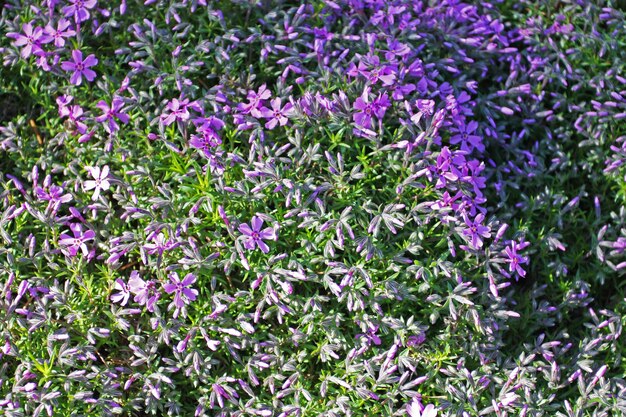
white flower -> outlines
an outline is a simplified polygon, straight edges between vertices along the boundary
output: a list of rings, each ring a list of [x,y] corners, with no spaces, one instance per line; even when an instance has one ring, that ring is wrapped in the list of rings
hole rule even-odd
[[[94,193],[92,197],[94,201],[99,197],[101,190],[109,190],[110,184],[107,178],[109,173],[109,168],[106,164],[102,169],[102,170],[98,167],[87,167],[87,169],[90,173],[94,180],[89,180],[85,181],[84,186],[85,190],[90,190],[94,189]]]
[[[407,405],[407,412],[410,417],[437,417],[438,410],[432,404],[428,404],[421,412],[421,405],[420,401],[416,398],[414,398],[411,403]]]

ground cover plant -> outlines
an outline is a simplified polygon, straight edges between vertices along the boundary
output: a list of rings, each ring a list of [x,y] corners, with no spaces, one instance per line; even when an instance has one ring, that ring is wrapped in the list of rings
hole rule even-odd
[[[407,1],[355,0],[315,2],[170,0],[127,1],[30,0],[4,2],[1,15],[0,170],[0,410],[7,416],[177,415],[186,416],[622,416],[626,411],[622,329],[625,309],[626,229],[625,195],[626,33],[622,5],[608,1]]]

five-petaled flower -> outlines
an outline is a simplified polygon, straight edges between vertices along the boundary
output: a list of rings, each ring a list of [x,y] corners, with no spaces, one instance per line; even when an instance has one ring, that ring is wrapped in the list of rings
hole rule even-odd
[[[110,186],[110,183],[108,179],[109,169],[108,165],[106,165],[101,169],[98,167],[87,167],[87,169],[90,173],[90,175],[95,179],[85,181],[84,186],[85,190],[90,190],[94,189],[94,193],[92,197],[94,201],[99,197],[101,190],[108,190]]]
[[[265,107],[261,108],[261,113],[264,118],[271,119],[265,123],[265,127],[271,130],[275,128],[279,123],[280,126],[284,126],[288,123],[288,118],[292,113],[292,104],[290,103],[285,104],[285,106],[281,108],[281,98],[276,98],[270,101],[272,109]]]
[[[453,135],[450,139],[450,144],[458,144],[460,143],[462,151],[471,152],[475,149],[478,149],[481,153],[486,149],[482,143],[482,138],[474,133],[478,127],[478,123],[476,121],[472,121],[467,124],[461,124],[457,129],[457,134]]]
[[[521,277],[525,277],[526,271],[520,265],[528,262],[527,257],[521,256],[517,251],[521,249],[519,245],[516,241],[512,241],[509,246],[505,247],[505,253],[508,257],[507,262],[509,262],[509,271],[511,272],[515,271]]]
[[[175,319],[177,317],[180,310],[182,308],[191,301],[195,300],[198,294],[198,291],[189,287],[196,281],[196,276],[189,272],[181,281],[176,271],[169,274],[170,282],[163,284],[163,287],[168,294],[174,293],[174,299],[173,303],[176,308],[174,315]]]
[[[71,84],[81,85],[83,76],[90,82],[94,80],[96,76],[95,72],[89,68],[98,64],[98,60],[94,54],[89,54],[83,61],[83,53],[79,50],[72,50],[72,57],[73,61],[63,61],[61,64],[61,68],[66,71],[72,71],[73,73],[70,79]]]
[[[116,118],[126,125],[129,122],[130,118],[122,109],[124,103],[122,99],[116,96],[113,99],[110,107],[106,102],[102,100],[96,105],[103,113],[102,115],[97,117],[95,120],[100,123],[104,123],[104,129],[110,134],[119,130],[119,126],[114,119]]]
[[[76,32],[70,28],[70,22],[66,19],[62,18],[58,21],[56,30],[50,23],[44,28],[45,38],[44,42],[50,42],[54,41],[54,45],[59,48],[64,47],[66,42],[64,38],[68,38],[76,35]]]
[[[484,214],[480,213],[475,217],[473,221],[464,213],[463,215],[467,228],[462,232],[471,239],[471,244],[474,249],[480,249],[483,244],[482,238],[487,238],[491,237],[490,228],[482,224],[484,218]]]
[[[269,253],[269,247],[263,240],[275,240],[277,236],[273,228],[269,227],[262,230],[261,229],[263,225],[263,220],[257,216],[253,216],[251,220],[252,229],[247,223],[241,224],[237,229],[244,235],[243,240],[244,247],[250,250],[254,250],[257,245],[263,253]]]
[[[23,34],[12,32],[7,33],[7,37],[15,39],[15,45],[21,47],[22,47],[20,54],[25,59],[34,54],[36,55],[42,51],[40,43],[45,41],[43,29],[39,27],[33,27],[32,22],[22,24]]]
[[[34,190],[37,197],[41,200],[49,202],[49,207],[56,207],[62,203],[66,203],[72,200],[72,195],[68,193],[64,193],[64,190],[62,186],[55,185],[51,185],[48,187],[44,188],[37,186]]]
[[[64,7],[63,10],[65,17],[73,16],[77,24],[89,19],[90,16],[89,9],[93,9],[97,4],[97,0],[70,0],[70,5]]]
[[[203,113],[202,107],[198,103],[197,101],[191,101],[188,99],[181,96],[180,100],[176,98],[173,99],[167,103],[165,111],[161,114],[160,118],[164,125],[168,126],[176,121],[185,122],[189,120],[191,116],[189,109],[192,109],[199,113]]]
[[[254,117],[258,118],[262,116],[261,111],[259,108],[263,105],[264,101],[271,97],[271,92],[267,89],[265,83],[259,87],[257,92],[250,90],[247,95],[248,103],[240,103],[236,108],[244,114],[250,114]]]
[[[209,126],[203,125],[198,128],[198,133],[191,136],[189,143],[192,147],[202,151],[205,157],[209,158],[213,155],[212,148],[219,146],[222,142],[220,137],[218,133],[213,129]]]
[[[129,299],[131,294],[130,290],[130,286],[126,283],[119,277],[115,282],[114,289],[118,290],[119,292],[112,294],[110,298],[114,303],[118,303],[125,307]]]
[[[156,303],[159,299],[161,294],[158,292],[156,284],[154,281],[144,281],[137,271],[133,271],[129,279],[128,284],[131,293],[135,295],[133,299],[136,302],[141,305],[146,305],[146,309],[150,312],[153,312]]]
[[[372,120],[373,112],[372,103],[369,102],[368,94],[365,91],[362,96],[357,98],[354,104],[354,109],[358,111],[353,116],[355,123],[359,126],[369,129],[372,127]]]
[[[356,99],[354,103],[353,108],[358,111],[353,115],[353,119],[358,126],[368,129],[372,129],[372,119],[375,115],[379,120],[383,118],[390,103],[387,94],[381,94],[372,101],[371,102],[369,97],[370,89],[366,87],[361,96]]]
[[[414,398],[411,403],[407,404],[407,412],[410,417],[437,417],[438,409],[432,404],[428,404],[424,408],[418,398]]]
[[[89,252],[86,242],[95,239],[95,232],[91,230],[88,230],[83,233],[81,225],[76,223],[70,225],[70,230],[72,231],[73,237],[65,233],[60,235],[59,243],[63,248],[64,252],[75,257],[80,249],[85,257]]]

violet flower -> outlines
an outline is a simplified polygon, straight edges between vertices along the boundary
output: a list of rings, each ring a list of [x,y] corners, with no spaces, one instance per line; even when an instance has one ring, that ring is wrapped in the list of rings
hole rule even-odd
[[[372,118],[373,112],[372,103],[369,102],[369,96],[367,88],[363,93],[362,96],[358,97],[353,105],[354,109],[359,110],[359,112],[356,112],[353,116],[355,123],[359,126],[368,129],[372,128]]]
[[[94,80],[96,76],[95,72],[89,68],[98,64],[98,60],[94,54],[89,54],[83,61],[83,53],[79,50],[72,50],[72,56],[73,62],[69,61],[63,61],[61,64],[61,68],[66,71],[72,71],[73,73],[70,79],[71,84],[81,85],[83,74],[89,82]]]
[[[87,169],[90,173],[94,180],[89,180],[85,181],[84,186],[85,190],[90,190],[94,189],[94,193],[92,197],[94,201],[99,197],[101,190],[108,190],[110,186],[108,179],[109,169],[108,165],[105,165],[102,170],[98,167],[87,167]]]
[[[471,121],[468,125],[462,123],[460,127],[457,128],[457,134],[451,137],[449,142],[452,144],[461,144],[461,151],[471,152],[475,149],[478,149],[482,153],[485,149],[481,137],[473,134],[478,127],[478,123],[475,121]]]
[[[137,271],[133,271],[129,279],[128,284],[131,293],[135,295],[133,301],[137,302],[140,305],[146,305],[146,309],[150,312],[153,312],[156,303],[160,297],[160,294],[157,289],[156,283],[153,281],[144,281]]]
[[[64,47],[66,42],[64,38],[68,38],[76,35],[76,31],[70,28],[70,22],[66,19],[62,18],[58,21],[56,30],[51,24],[47,25],[44,30],[45,36],[45,42],[50,42],[54,41],[54,45],[59,48]]]
[[[94,8],[97,4],[97,0],[69,0],[71,4],[63,8],[63,12],[66,18],[67,17],[73,16],[77,24],[89,19],[90,15],[89,10]]]
[[[170,250],[178,246],[177,244],[170,239],[166,239],[164,233],[160,233],[151,239],[155,243],[147,243],[142,246],[150,255],[157,254],[160,258],[166,250]]]
[[[72,101],[73,100],[73,96],[69,95],[62,95],[56,98],[56,102],[58,107],[59,116],[62,117],[68,117],[71,113],[70,107],[69,105]]]
[[[258,118],[262,117],[260,109],[263,105],[263,101],[269,99],[271,96],[271,91],[267,89],[265,83],[259,87],[257,92],[250,90],[247,95],[248,103],[240,103],[237,107],[238,110],[244,114],[250,114],[254,117]]]
[[[412,335],[407,338],[406,345],[408,347],[414,347],[422,344],[426,341],[426,337],[425,333],[421,333],[417,335]]]
[[[177,315],[179,310],[191,301],[195,301],[198,294],[198,291],[189,287],[196,281],[196,276],[190,273],[185,276],[181,282],[178,275],[175,271],[169,274],[170,282],[163,284],[166,293],[170,294],[174,293],[174,299],[173,303],[176,307],[175,318]]]
[[[271,130],[275,128],[278,124],[282,126],[286,125],[288,121],[288,116],[292,115],[292,109],[293,107],[291,103],[287,103],[284,107],[281,108],[281,98],[276,98],[270,101],[272,109],[271,110],[264,106],[261,110],[261,114],[264,118],[271,119],[265,123],[265,127]]]
[[[389,86],[393,85],[396,79],[395,68],[389,65],[381,65],[379,57],[375,55],[371,56],[362,57],[357,67],[356,71],[367,79],[371,84],[375,84],[380,80],[385,86]]]
[[[116,118],[126,125],[129,122],[130,118],[122,109],[124,102],[120,97],[114,97],[110,106],[104,101],[100,101],[96,106],[104,113],[95,119],[98,123],[108,122],[103,125],[106,131],[111,134],[119,130],[119,126],[114,119]]]
[[[73,134],[79,133],[84,135],[87,131],[87,125],[81,121],[84,112],[81,106],[77,105],[72,105],[67,108],[67,115],[69,119],[72,128]]]
[[[168,126],[176,121],[184,122],[190,119],[191,116],[188,108],[191,108],[202,114],[202,109],[196,101],[190,102],[189,98],[180,100],[175,98],[168,102],[165,110],[161,116],[161,120],[165,126]]]
[[[63,251],[73,257],[77,255],[80,249],[85,257],[89,252],[86,242],[95,239],[95,232],[91,230],[87,230],[83,234],[81,224],[75,223],[70,225],[70,230],[72,231],[73,237],[65,233],[60,234],[59,245],[63,246]]]
[[[273,240],[277,239],[274,229],[270,227],[260,230],[263,224],[263,220],[255,215],[251,220],[252,229],[248,224],[242,224],[237,228],[244,236],[243,241],[244,247],[249,250],[254,250],[257,245],[263,253],[269,253],[269,246],[263,240]]]
[[[12,32],[7,33],[7,37],[15,39],[15,45],[23,48],[20,53],[22,58],[26,59],[31,55],[42,51],[40,44],[40,42],[46,41],[41,27],[33,27],[32,22],[30,22],[22,25],[23,34]]]
[[[63,187],[55,185],[50,185],[47,190],[41,187],[36,187],[34,190],[39,200],[48,201],[50,206],[54,206],[66,203],[72,200],[72,195],[68,193],[64,194],[64,190]]]
[[[211,149],[219,146],[222,142],[220,136],[213,129],[209,127],[205,124],[201,125],[203,126],[198,127],[198,134],[192,135],[189,144],[194,148],[201,150],[206,157],[209,158],[213,155]]]
[[[471,239],[471,245],[476,249],[480,249],[483,244],[482,238],[488,238],[491,236],[489,227],[482,225],[482,221],[484,220],[484,214],[480,213],[471,221],[465,212],[463,215],[465,222],[467,226],[467,229],[463,230],[463,233]]]
[[[430,116],[434,114],[435,104],[436,103],[432,100],[426,99],[418,99],[416,102],[416,106],[420,112],[427,116]]]
[[[521,256],[517,251],[521,249],[516,241],[512,241],[510,245],[505,248],[505,252],[508,258],[506,262],[509,262],[509,271],[511,272],[516,271],[520,277],[525,277],[526,271],[520,265],[528,262],[528,258]]]

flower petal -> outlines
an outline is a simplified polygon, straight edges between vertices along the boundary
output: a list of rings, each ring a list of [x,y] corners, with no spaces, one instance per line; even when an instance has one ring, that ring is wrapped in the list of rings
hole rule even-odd
[[[80,63],[83,61],[82,58],[83,56],[81,51],[79,50],[73,50],[72,53],[72,57],[75,63]]]
[[[264,242],[262,240],[258,240],[257,243],[259,247],[263,253],[268,253],[270,249],[268,245]]]
[[[247,236],[251,236],[253,232],[249,225],[245,223],[239,225],[238,230],[243,234]]]
[[[253,216],[251,220],[252,229],[256,232],[258,232],[260,231],[264,221],[260,218],[257,216]]]

